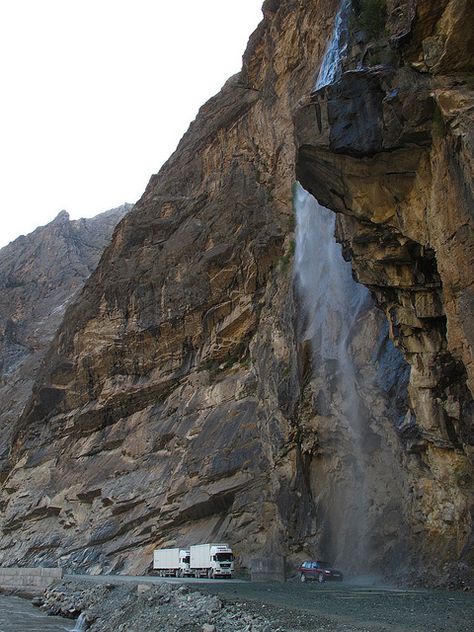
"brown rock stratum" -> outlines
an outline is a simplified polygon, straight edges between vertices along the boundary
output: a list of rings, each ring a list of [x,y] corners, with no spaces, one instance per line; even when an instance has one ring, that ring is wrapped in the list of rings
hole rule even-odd
[[[473,414],[474,367],[473,362],[474,257],[472,212],[474,207],[472,158],[474,143],[473,124],[474,98],[471,74],[474,69],[472,32],[467,33],[464,25],[474,23],[474,9],[469,2],[411,3],[401,11],[399,3],[389,3],[388,29],[391,39],[353,44],[345,60],[345,71],[337,82],[313,94],[296,116],[298,144],[297,174],[302,184],[327,206],[339,213],[338,235],[352,261],[357,280],[369,287],[389,319],[391,335],[411,366],[408,413],[399,429],[406,453],[418,455],[420,469],[413,481],[411,500],[423,533],[418,553],[426,558],[459,556],[473,563],[472,508],[472,464],[474,437]],[[365,58],[364,68],[357,62]]]
[[[59,563],[91,572],[145,571],[155,546],[188,544],[213,539],[229,540],[245,566],[254,554],[277,552],[295,560],[307,555],[327,555],[359,568],[363,565],[387,571],[409,562],[422,571],[472,561],[472,268],[472,99],[469,35],[457,27],[459,10],[469,12],[468,2],[447,1],[434,11],[426,1],[389,2],[386,36],[375,42],[352,22],[343,75],[337,82],[310,96],[332,27],[338,3],[330,0],[267,2],[262,23],[251,37],[240,72],[202,108],[173,155],[149,183],[142,198],[120,224],[111,243],[78,299],[70,305],[38,376],[32,398],[17,424],[1,496],[0,564]],[[341,398],[327,366],[318,368],[296,336],[300,302],[293,288],[291,258],[294,221],[291,190],[296,175],[318,200],[339,213],[338,232],[358,279],[369,287],[383,311],[369,303],[350,342],[366,413],[362,460],[366,473],[364,525],[357,514],[358,490],[353,483],[355,449],[345,424],[330,403]],[[364,559],[350,557],[364,537]],[[411,367],[408,385],[408,365],[387,337],[389,331]]]
[[[31,394],[36,374],[65,313],[66,307],[77,295],[96,266],[105,247],[109,243],[115,226],[132,206],[125,204],[117,208],[107,211],[91,219],[70,220],[67,211],[61,211],[53,221],[28,235],[20,237],[0,250],[0,449],[0,475],[6,465],[11,432]]]

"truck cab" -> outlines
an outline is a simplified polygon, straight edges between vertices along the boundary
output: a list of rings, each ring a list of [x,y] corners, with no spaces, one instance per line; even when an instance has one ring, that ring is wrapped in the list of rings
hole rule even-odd
[[[231,576],[234,569],[234,557],[230,547],[219,546],[211,547],[211,569],[214,571],[212,576]]]
[[[226,544],[208,543],[210,544],[192,545],[190,548],[191,553],[190,558],[190,564],[191,570],[196,577],[206,577],[210,578],[221,577],[231,578],[234,570],[234,556],[231,548]]]
[[[183,549],[179,551],[179,567],[177,573],[178,577],[188,576],[192,575],[192,571],[190,569],[190,550]]]

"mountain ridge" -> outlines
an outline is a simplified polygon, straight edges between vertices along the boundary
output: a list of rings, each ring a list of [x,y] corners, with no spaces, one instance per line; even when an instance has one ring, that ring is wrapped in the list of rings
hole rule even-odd
[[[31,393],[32,383],[52,339],[60,323],[66,308],[82,288],[83,284],[97,264],[104,248],[119,220],[131,209],[132,205],[125,204],[88,219],[70,220],[67,211],[61,211],[51,222],[15,239],[0,250],[0,288],[2,295],[0,302],[0,400],[2,404],[1,424],[2,448],[2,466],[9,448],[9,439],[12,427]]]

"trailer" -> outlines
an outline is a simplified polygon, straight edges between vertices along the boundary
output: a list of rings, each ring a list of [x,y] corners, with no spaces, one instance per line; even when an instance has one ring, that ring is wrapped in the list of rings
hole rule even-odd
[[[234,558],[232,550],[227,544],[219,543],[208,543],[210,544],[192,545],[190,548],[190,569],[195,577],[206,577],[211,578],[220,577],[231,578],[234,570]]]
[[[193,575],[190,569],[190,553],[189,549],[172,548],[170,549],[158,549],[154,551],[154,556],[153,569],[158,571],[158,575],[163,577],[168,576],[180,577]]]

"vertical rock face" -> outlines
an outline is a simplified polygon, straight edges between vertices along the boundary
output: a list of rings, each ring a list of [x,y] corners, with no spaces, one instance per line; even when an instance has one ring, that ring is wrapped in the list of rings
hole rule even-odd
[[[289,421],[297,398],[296,352],[292,342],[293,314],[291,266],[283,265],[286,237],[293,222],[291,189],[294,178],[294,149],[292,113],[300,96],[309,91],[334,18],[334,2],[322,0],[309,6],[300,2],[264,3],[264,20],[249,42],[242,72],[228,81],[220,93],[204,106],[174,154],[149,184],[141,200],[121,223],[97,270],[88,281],[79,301],[69,307],[62,326],[50,350],[30,404],[17,427],[10,474],[3,487],[2,551],[5,562],[29,562],[61,558],[65,564],[96,570],[144,570],[149,564],[154,546],[228,537],[242,558],[265,547],[279,546],[286,533],[289,516],[294,516],[297,471],[296,450]]]
[[[401,125],[384,100],[386,81],[377,69],[353,74],[356,84],[346,85],[346,74],[306,103],[333,27],[337,2],[266,1],[263,21],[250,40],[241,72],[203,107],[173,155],[158,174],[152,177],[143,197],[121,223],[101,261],[78,299],[69,306],[39,374],[31,400],[15,427],[14,443],[0,501],[0,559],[2,563],[55,562],[93,572],[144,571],[150,564],[153,548],[229,539],[244,566],[254,554],[285,553],[292,562],[306,555],[329,555],[350,565],[351,538],[365,538],[357,562],[387,570],[416,552],[428,533],[430,539],[419,565],[425,568],[459,558],[470,528],[469,496],[458,484],[450,509],[445,494],[457,471],[469,477],[465,448],[420,431],[419,416],[432,425],[434,418],[417,414],[413,368],[407,401],[408,366],[388,338],[387,320],[368,298],[358,313],[346,340],[357,381],[361,426],[356,440],[347,422],[349,413],[338,365],[316,345],[311,352],[301,329],[301,292],[295,291],[292,269],[294,218],[292,194],[296,165],[303,184],[321,203],[346,215],[338,221],[338,233],[358,275],[385,308],[389,291],[418,305],[413,339],[418,341],[411,354],[402,348],[412,367],[414,355],[440,369],[448,391],[440,406],[459,407],[459,428],[467,428],[468,395],[464,382],[445,369],[452,357],[443,329],[445,301],[433,246],[406,236],[390,223],[411,188],[412,175],[430,152],[433,108],[415,94]],[[392,114],[390,160],[383,154],[387,133],[379,118],[387,106]],[[411,164],[396,168],[404,143],[393,138],[415,139],[420,145],[405,152]],[[393,291],[386,272],[399,265],[399,248],[403,251],[399,282]],[[385,195],[392,202],[391,183],[396,189],[397,209],[377,203]],[[339,201],[352,192],[361,212]],[[364,485],[353,485],[352,477],[362,469]],[[420,211],[416,225],[421,232],[427,221]],[[315,102],[335,93],[332,106]],[[376,270],[383,282],[361,275]],[[350,108],[349,124],[340,111]],[[427,452],[438,459],[426,465]],[[299,149],[295,164],[295,130]],[[391,316],[392,336],[398,331]],[[321,337],[333,335],[326,327]]]
[[[19,238],[0,250],[0,471],[5,466],[13,425],[20,415],[31,393],[35,376],[47,350],[60,324],[67,306],[77,295],[94,269],[118,222],[132,206],[124,205],[118,208],[103,213],[92,219],[71,220],[64,210],[49,224]]]
[[[426,3],[421,2],[389,3],[384,36],[364,37],[363,26],[356,14],[352,27],[355,31],[345,62],[344,74],[336,82],[313,94],[297,115],[298,159],[297,173],[304,186],[324,204],[339,213],[338,233],[359,281],[369,287],[389,319],[392,336],[410,364],[409,410],[400,430],[413,478],[410,499],[413,529],[420,532],[419,551],[427,560],[437,555],[462,558],[472,564],[473,406],[473,281],[474,277],[472,159],[474,97],[469,77],[473,70],[472,36],[463,26],[473,21],[473,7],[467,2]]]

